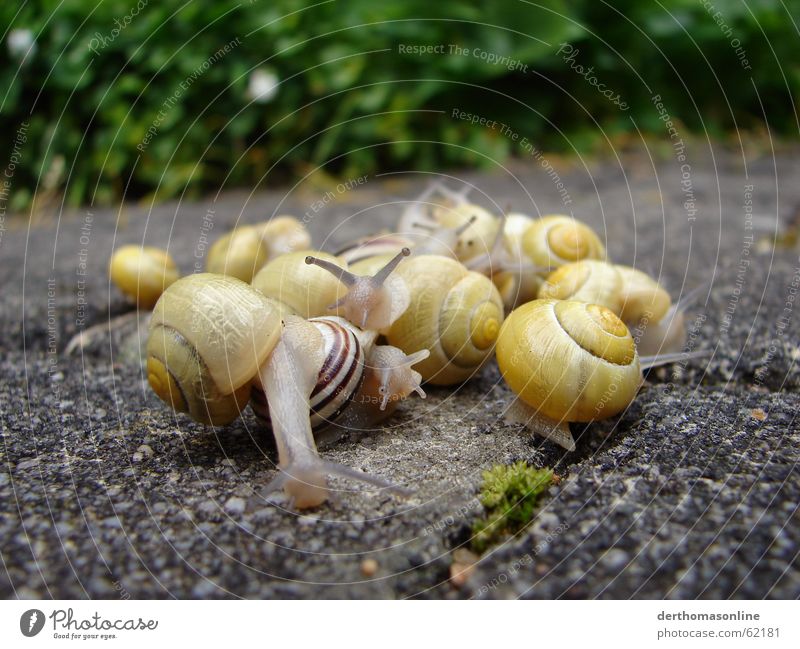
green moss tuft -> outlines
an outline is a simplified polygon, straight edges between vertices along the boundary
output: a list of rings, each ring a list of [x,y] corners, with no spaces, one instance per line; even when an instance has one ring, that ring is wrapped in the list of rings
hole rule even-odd
[[[476,521],[473,526],[472,549],[480,553],[506,535],[516,533],[531,522],[540,496],[553,482],[553,472],[549,469],[536,469],[528,466],[523,460],[512,465],[497,465],[483,473],[483,482],[479,498],[486,511],[485,517]]]

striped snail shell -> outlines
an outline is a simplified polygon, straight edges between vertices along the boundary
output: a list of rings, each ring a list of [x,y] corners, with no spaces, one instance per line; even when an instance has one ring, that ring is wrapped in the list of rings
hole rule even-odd
[[[313,324],[322,336],[324,360],[310,397],[310,416],[312,430],[315,432],[337,421],[352,405],[364,378],[365,363],[367,354],[371,348],[377,335],[375,332],[365,332],[358,329],[342,318],[336,317],[319,317],[310,319],[309,323]],[[251,407],[258,418],[269,426],[269,410],[266,397],[262,389],[256,385],[251,396]]]
[[[147,367],[148,381],[155,393],[175,410],[188,413],[194,420],[213,425],[223,425],[236,419],[249,398],[252,380],[280,338],[281,324],[279,313],[262,295],[240,280],[215,274],[195,274],[179,280],[167,289],[156,304],[150,323],[147,347]]]
[[[153,247],[143,247],[135,245],[121,246],[112,256],[109,265],[109,275],[112,282],[126,295],[134,300],[141,309],[151,309],[167,287],[179,279],[179,272],[174,261],[167,251]]]
[[[429,357],[417,363],[416,369],[425,381],[438,385],[450,385],[464,381],[477,371],[490,356],[503,318],[503,305],[497,289],[487,277],[464,267],[461,263],[449,258],[435,255],[414,255],[398,267],[396,274],[406,282],[410,296],[410,305],[390,327],[382,330],[389,344],[409,354],[422,350],[429,350]],[[367,272],[384,263],[385,259],[377,257],[355,264],[353,271]]]

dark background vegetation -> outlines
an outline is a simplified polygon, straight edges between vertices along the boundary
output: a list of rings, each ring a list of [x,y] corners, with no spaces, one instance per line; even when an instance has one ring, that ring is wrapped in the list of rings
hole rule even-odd
[[[503,133],[451,118],[453,107],[500,121],[544,150],[601,151],[617,138],[639,130],[662,138],[666,133],[651,99],[657,93],[684,133],[726,139],[739,130],[796,139],[800,60],[796,48],[800,16],[798,0],[713,0],[713,11],[698,0],[574,0],[468,2],[448,0],[333,0],[316,4],[287,0],[149,1],[110,42],[113,31],[136,8],[137,0],[0,2],[0,125],[8,146],[23,125],[24,137],[8,198],[10,210],[28,210],[37,191],[72,204],[109,204],[122,198],[162,198],[290,180],[320,164],[330,174],[350,177],[378,170],[488,165],[521,152],[518,143]],[[170,95],[220,48],[238,37],[240,44],[208,68],[163,115],[156,133],[143,152],[137,149]],[[556,54],[562,41],[579,50],[572,63],[594,68],[594,75],[630,106],[623,112]],[[247,92],[250,75],[261,68],[281,80],[273,99],[253,103]],[[447,52],[450,44],[511,57],[528,67],[526,72]],[[445,44],[446,54],[416,55],[399,52],[399,45]],[[26,54],[9,43],[30,31],[36,45]],[[737,39],[752,70],[744,69],[731,39]],[[107,42],[95,53],[88,45],[100,34]]]

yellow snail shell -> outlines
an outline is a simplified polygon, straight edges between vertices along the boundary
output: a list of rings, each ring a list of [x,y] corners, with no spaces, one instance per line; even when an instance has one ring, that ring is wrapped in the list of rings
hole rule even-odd
[[[148,380],[155,393],[176,411],[186,412],[197,421],[213,425],[222,425],[234,420],[249,399],[252,380],[280,337],[281,323],[277,309],[262,295],[240,280],[215,274],[195,274],[177,281],[168,288],[155,306],[151,320],[147,349],[147,366]]]
[[[534,221],[532,225],[523,232],[520,244],[525,259],[538,268],[547,268],[554,269],[568,263],[585,259],[603,259],[607,256],[605,249],[599,238],[590,227],[571,217],[563,215],[549,215]]]
[[[624,323],[606,307],[574,301],[536,300],[515,309],[505,320],[498,339],[496,353],[500,370],[506,382],[519,399],[543,416],[555,422],[584,422],[606,418],[622,411],[635,397],[641,382],[639,357],[632,337]]]
[[[617,267],[606,262],[591,260],[584,260],[562,266],[550,273],[540,288],[538,295],[539,299],[571,300],[602,305],[613,311],[616,315],[620,315],[623,307],[623,279]]]
[[[347,292],[346,288],[334,275],[322,268],[306,263],[306,258],[312,254],[318,258],[340,266],[345,266],[336,256],[327,253],[309,250],[284,254],[268,262],[255,276],[252,281],[252,286],[276,304],[282,315],[297,315],[306,319],[335,313],[330,307],[338,302]]]
[[[499,293],[490,280],[479,273],[467,270],[461,263],[449,258],[433,255],[411,256],[398,267],[396,273],[405,281],[410,297],[410,304],[403,314],[388,328],[382,331],[390,344],[409,354],[422,349],[429,350],[431,356],[414,366],[426,382],[438,385],[450,385],[464,381],[476,372],[490,356],[503,319],[503,307]],[[385,258],[376,257],[355,264],[352,271],[369,272],[385,263]]]
[[[131,297],[141,309],[151,309],[166,288],[178,279],[180,275],[174,260],[166,251],[153,247],[143,247],[135,245],[121,246],[112,256],[109,265],[109,273],[111,281],[126,295]]]
[[[289,216],[279,216],[265,223],[254,225],[240,226],[223,236],[210,247],[205,267],[208,272],[228,275],[249,283],[255,274],[267,261],[287,252],[305,249],[310,246],[310,237],[308,231],[299,221]]]
[[[614,265],[601,261],[586,260],[565,265],[551,273],[539,291],[539,298],[566,299],[603,305],[612,310],[631,328],[640,354],[652,355],[664,352],[676,352],[682,348],[685,338],[683,313],[672,308],[670,296],[657,282],[644,273],[628,266]]]

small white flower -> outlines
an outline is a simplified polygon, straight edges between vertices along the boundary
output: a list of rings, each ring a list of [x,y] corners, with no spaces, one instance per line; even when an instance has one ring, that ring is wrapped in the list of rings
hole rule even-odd
[[[259,103],[266,103],[272,100],[277,93],[277,89],[279,82],[277,75],[271,70],[266,68],[260,68],[252,72],[249,78],[247,93],[248,98]]]
[[[19,58],[24,58],[35,53],[36,49],[36,44],[34,40],[33,33],[30,29],[13,29],[8,33],[7,42],[9,51],[12,57]]]

